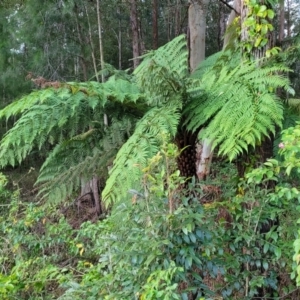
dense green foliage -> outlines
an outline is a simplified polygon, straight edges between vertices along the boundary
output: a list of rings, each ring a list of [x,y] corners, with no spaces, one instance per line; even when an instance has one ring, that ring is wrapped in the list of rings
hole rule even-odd
[[[187,1],[116,1],[57,0],[45,1],[7,1],[0,2],[0,59],[1,119],[0,172],[0,298],[4,300],[19,299],[37,300],[158,299],[208,300],[225,299],[300,299],[300,241],[299,220],[300,198],[299,175],[300,128],[299,107],[299,37],[295,34],[299,26],[298,4],[292,1],[287,9],[276,0],[244,2],[244,13],[229,28],[230,41],[222,52],[222,38],[231,4],[212,0],[207,10],[206,53],[210,55],[190,75],[189,64],[189,36],[184,34],[188,21]],[[193,166],[199,158],[200,139],[211,142],[214,156],[210,175],[204,179],[182,177],[181,163],[188,163]],[[287,38],[280,41],[281,50],[270,42],[270,35],[280,35],[281,27]],[[139,57],[134,56],[139,65],[136,69],[120,70],[133,67],[131,48],[138,48]],[[34,173],[31,163],[38,168],[35,187],[25,180]],[[25,161],[31,170],[19,174]],[[239,167],[242,163],[244,171],[241,175]],[[280,18],[274,17],[277,9]]]
[[[288,70],[283,65],[256,68],[256,63],[239,63],[236,67],[227,66],[228,56],[224,54],[199,78],[195,75],[189,77],[187,66],[188,52],[183,34],[157,50],[144,56],[144,60],[131,77],[120,78],[115,75],[103,84],[95,82],[83,83],[69,83],[36,91],[11,104],[0,112],[0,116],[8,118],[17,115],[22,115],[14,126],[5,136],[1,142],[1,165],[20,163],[35,146],[39,149],[49,141],[56,146],[42,167],[38,183],[46,182],[40,192],[52,193],[50,199],[63,199],[79,187],[81,177],[90,180],[94,174],[106,174],[106,168],[119,150],[103,193],[103,199],[110,202],[121,200],[130,188],[139,189],[141,171],[146,165],[147,159],[156,154],[165,138],[171,139],[175,137],[179,124],[182,107],[185,107],[183,114],[187,128],[196,131],[204,124],[208,126],[203,134],[214,141],[214,146],[219,146],[219,153],[228,156],[231,161],[250,146],[255,146],[263,137],[275,132],[275,126],[281,126],[283,115],[282,105],[275,93],[276,89],[282,87],[288,92],[292,92],[287,78],[277,74]],[[108,128],[103,121],[104,114],[108,115],[109,121]],[[142,115],[131,136],[130,129]],[[96,162],[91,166],[91,160]]]
[[[286,270],[291,270],[290,263],[293,251],[293,235],[298,225],[293,221],[297,214],[293,208],[295,204],[292,194],[295,189],[286,188],[286,178],[280,179],[281,175],[274,161],[267,162],[264,168],[253,170],[239,185],[239,194],[233,188],[233,179],[236,175],[231,165],[223,163],[217,167],[219,171],[216,177],[204,185],[192,181],[186,190],[178,190],[178,184],[184,180],[177,175],[175,159],[177,151],[175,145],[165,145],[159,154],[148,161],[148,166],[143,172],[143,182],[145,189],[143,197],[135,195],[132,199],[114,207],[109,218],[94,224],[88,222],[75,232],[63,218],[57,218],[55,211],[45,211],[37,205],[19,202],[18,195],[10,195],[2,184],[2,204],[10,196],[9,210],[6,209],[1,220],[1,233],[6,239],[1,241],[1,260],[2,270],[0,290],[3,299],[132,299],[137,296],[143,299],[188,299],[188,295],[195,294],[198,298],[212,299],[218,295],[226,299],[250,299],[261,290],[271,297],[282,297],[291,293],[295,288],[286,275]],[[269,180],[277,179],[282,187],[275,192],[260,188]],[[275,222],[270,231],[262,231],[270,220],[275,220],[280,212],[282,225],[278,226]],[[173,201],[177,206],[172,214],[169,210],[169,204]]]

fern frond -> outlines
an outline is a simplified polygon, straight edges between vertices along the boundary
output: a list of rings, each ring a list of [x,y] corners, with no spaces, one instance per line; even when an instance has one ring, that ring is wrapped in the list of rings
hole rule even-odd
[[[179,109],[181,109],[181,104],[178,100],[176,105],[165,106],[160,108],[156,107],[152,109],[139,121],[133,134],[123,146],[118,153],[115,160],[104,190],[102,194],[103,199],[108,203],[114,202],[126,197],[126,193],[130,188],[134,188],[138,185],[140,185],[141,171],[147,164],[147,160],[156,154],[162,144],[164,139],[169,139],[175,136],[180,117]]]
[[[142,63],[138,66],[134,72],[134,74],[137,83],[146,94],[150,105],[151,104],[157,105],[171,100],[173,95],[184,92],[185,86],[185,79],[188,74],[188,52],[185,35],[181,35],[165,45],[156,50],[144,55]]]
[[[57,145],[48,157],[42,167],[36,184],[39,185],[39,194],[48,199],[51,203],[60,201],[69,196],[80,187],[80,181],[78,178],[88,181],[95,175],[104,178],[107,173],[107,168],[112,162],[118,151],[132,133],[134,125],[134,121],[126,116],[121,120],[116,120],[102,132],[94,128],[69,140]]]
[[[141,94],[136,86],[128,81],[122,79],[114,80],[114,79],[102,84],[96,82],[80,83],[68,83],[58,89],[51,88],[34,92],[17,101],[0,111],[0,116],[8,118],[17,114],[21,113],[19,120],[15,123],[13,128],[8,131],[2,140],[0,146],[0,165],[3,167],[9,164],[14,165],[21,162],[30,152],[35,147],[40,149],[48,140],[50,135],[53,143],[72,138],[72,137],[84,132],[90,127],[93,120],[103,120],[103,116],[105,112],[104,106],[110,113],[110,118],[119,113],[120,115],[125,110],[133,115],[140,113],[138,109],[143,109],[142,114],[146,109],[144,95]],[[120,107],[115,109],[116,105],[110,110],[110,106],[112,102],[117,102],[121,103]],[[138,103],[137,107],[133,107],[133,103]]]
[[[4,166],[8,164],[6,157],[14,155],[17,159],[19,163],[23,160],[34,147],[38,147],[40,149],[43,144],[46,140],[45,136],[49,135],[55,127],[62,127],[67,124],[69,120],[77,114],[76,109],[83,98],[83,94],[82,97],[77,97],[77,99],[71,97],[57,103],[56,99],[50,99],[46,103],[33,106],[30,110],[27,110],[15,124],[13,128],[9,130],[2,140],[0,148],[0,165]],[[78,117],[78,122],[83,121],[85,115],[81,115],[82,118]]]
[[[48,89],[35,91],[34,91],[28,95],[24,96],[20,99],[11,103],[0,111],[0,119],[5,118],[7,119],[11,117],[16,116],[31,108],[34,105],[38,103],[41,104],[45,101],[50,98],[53,98],[57,92],[55,89],[51,88]]]
[[[300,114],[300,99],[295,98],[291,98],[286,100],[286,104],[295,112],[299,114]]]
[[[245,150],[247,151],[249,145],[254,146],[261,141],[262,137],[275,132],[275,126],[281,126],[283,118],[283,108],[282,103],[275,94],[276,89],[280,87],[287,91],[291,91],[288,79],[282,75],[278,75],[289,70],[283,66],[277,66],[258,68],[254,62],[247,64],[242,64],[231,70],[231,69],[225,66],[217,74],[213,68],[203,75],[201,89],[201,93],[195,96],[191,92],[190,97],[191,100],[184,112],[188,129],[195,131],[201,126],[207,125],[206,131],[201,132],[203,136],[213,141],[214,147],[219,146],[219,155],[226,155],[232,160],[238,154]]]
[[[228,50],[226,51],[220,51],[210,56],[201,62],[196,69],[191,75],[192,78],[202,78],[205,73],[209,70],[213,70],[212,69],[216,72],[222,70],[224,65],[226,65],[228,69],[229,70],[234,68],[238,65],[239,65],[241,59],[241,55],[239,51],[237,52],[233,52]]]

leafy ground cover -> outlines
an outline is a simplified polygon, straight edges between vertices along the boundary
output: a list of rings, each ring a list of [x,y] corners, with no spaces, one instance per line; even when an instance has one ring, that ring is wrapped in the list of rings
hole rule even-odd
[[[291,280],[290,275],[297,276],[296,263],[298,259],[297,252],[293,263],[293,245],[298,226],[295,221],[298,217],[298,191],[282,172],[289,164],[287,158],[284,164],[272,159],[259,169],[253,169],[243,180],[239,182],[234,165],[221,161],[217,162],[210,180],[205,182],[185,181],[176,169],[176,145],[168,144],[148,162],[148,167],[143,170],[143,192],[134,194],[131,200],[115,206],[104,220],[93,223],[85,221],[79,229],[73,229],[60,212],[58,207],[45,207],[38,202],[22,201],[18,188],[14,193],[6,188],[6,176],[1,176],[1,260],[0,295],[4,299],[253,299],[262,295],[267,299],[299,299],[295,280]],[[269,180],[280,180],[276,191],[266,188]],[[282,148],[286,158],[290,157],[288,148]],[[170,211],[170,202],[173,203],[174,210]]]

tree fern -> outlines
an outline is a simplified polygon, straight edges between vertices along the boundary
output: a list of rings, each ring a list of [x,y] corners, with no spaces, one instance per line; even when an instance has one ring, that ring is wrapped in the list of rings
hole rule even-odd
[[[131,77],[117,72],[106,82],[102,84],[96,82],[76,83],[64,83],[57,89],[52,88],[36,91],[12,104],[0,112],[0,117],[21,116],[12,129],[5,135],[0,145],[0,165],[14,164],[22,161],[34,147],[41,148],[43,144],[49,142],[56,145],[42,167],[38,182],[41,187],[41,192],[49,198],[61,200],[79,187],[79,178],[91,179],[95,175],[106,174],[108,164],[114,162],[102,195],[107,203],[125,198],[128,189],[141,187],[141,171],[147,164],[148,159],[157,153],[165,139],[174,139],[180,125],[194,131],[205,125],[204,136],[214,141],[214,147],[219,146],[219,153],[232,159],[239,153],[259,143],[263,136],[267,136],[275,130],[275,126],[281,126],[283,115],[282,104],[274,93],[280,87],[291,93],[287,77],[279,75],[289,70],[281,66],[263,66],[258,68],[256,64],[242,63],[237,59],[232,59],[229,52],[221,53],[200,67],[193,76],[188,76],[188,53],[185,36],[179,36],[166,45],[145,55],[142,62]],[[104,114],[109,116],[109,123],[107,127],[103,121]]]
[[[96,82],[76,83],[65,83],[56,88],[51,88],[35,91],[10,105],[0,112],[0,117],[8,118],[18,115],[19,119],[1,141],[0,148],[1,157],[0,162],[1,166],[19,163],[36,147],[40,148],[47,142],[56,145],[42,167],[38,181],[41,193],[52,199],[63,199],[78,187],[80,178],[90,179],[94,174],[105,174],[108,163],[112,162],[117,152],[121,149],[114,162],[111,174],[104,192],[105,198],[111,200],[124,193],[133,184],[139,180],[140,169],[132,166],[138,163],[139,167],[145,166],[147,159],[158,151],[163,138],[175,136],[180,116],[180,111],[185,94],[185,87],[184,80],[188,72],[187,65],[188,54],[185,37],[181,36],[165,46],[145,56],[143,62],[135,72],[133,80],[126,74],[115,73],[107,82],[100,84]],[[104,126],[103,118],[104,114],[109,115],[109,126]],[[135,131],[122,148],[121,147],[132,132],[133,127],[139,118]]]
[[[153,107],[138,123],[133,134],[120,150],[118,153],[106,184],[103,194],[104,200],[108,202],[115,201],[125,196],[129,188],[137,188],[140,184],[141,170],[147,165],[147,160],[157,153],[164,139],[170,139],[175,137],[180,119],[182,106],[186,99],[186,81],[188,73],[188,53],[186,41],[186,37],[181,35],[162,47],[143,56],[143,61],[134,72],[134,79],[141,91],[143,91],[149,105]]]

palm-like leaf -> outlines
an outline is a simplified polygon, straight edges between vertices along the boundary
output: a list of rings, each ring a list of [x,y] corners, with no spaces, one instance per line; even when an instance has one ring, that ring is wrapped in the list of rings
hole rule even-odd
[[[257,68],[256,63],[239,64],[234,70],[224,66],[219,73],[213,68],[203,75],[202,80],[202,93],[195,96],[191,93],[191,100],[188,104],[185,110],[186,122],[188,129],[195,130],[204,125],[208,125],[202,134],[213,141],[215,147],[219,145],[219,154],[226,155],[232,160],[236,155],[247,149],[249,145],[254,146],[260,142],[263,137],[275,132],[275,126],[280,126],[283,118],[283,112],[282,103],[275,94],[277,88],[282,87],[291,92],[288,79],[284,76],[278,75],[289,70],[281,66],[265,67]]]
[[[0,118],[21,115],[13,128],[5,135],[0,145],[0,162],[2,166],[22,161],[35,146],[41,148],[48,140],[57,145],[42,167],[38,183],[42,184],[41,191],[51,198],[64,198],[79,186],[79,178],[89,179],[95,174],[106,174],[107,165],[114,162],[102,196],[108,202],[121,200],[126,194],[128,189],[138,187],[140,183],[141,170],[145,167],[149,158],[156,154],[165,140],[174,138],[183,119],[188,129],[194,131],[205,125],[204,136],[214,141],[214,147],[219,146],[219,153],[232,159],[239,153],[260,142],[262,138],[275,131],[275,126],[280,126],[283,118],[282,105],[275,93],[277,87],[282,87],[291,92],[287,78],[281,75],[289,70],[281,66],[259,67],[255,64],[240,63],[239,56],[226,52],[222,52],[202,64],[192,76],[188,76],[188,53],[185,36],[179,36],[166,45],[145,55],[143,61],[132,76],[116,73],[106,83],[100,84],[96,82],[78,83],[66,83],[59,88],[36,91],[12,104],[0,112]],[[104,113],[108,115],[110,120],[109,125],[105,126],[103,120]]]
[[[118,153],[114,161],[114,165],[112,169],[104,190],[102,194],[103,198],[106,202],[110,202],[122,199],[125,196],[128,189],[139,186],[141,183],[140,178],[141,180],[142,169],[148,164],[148,159],[155,155],[159,150],[161,145],[168,139],[174,138],[180,118],[181,103],[178,100],[177,105],[174,102],[173,105],[156,108],[151,109],[139,122],[134,133],[122,147]]]
[[[40,149],[46,143],[58,144],[50,154],[42,167],[37,183],[42,184],[41,192],[53,199],[63,199],[74,191],[79,185],[79,178],[90,179],[94,174],[107,173],[107,164],[112,161],[119,149],[131,134],[136,122],[148,109],[143,96],[136,85],[127,80],[112,78],[102,85],[96,82],[78,83],[67,83],[58,89],[50,88],[45,90],[35,91],[10,105],[0,112],[0,116],[7,118],[20,114],[20,118],[1,141],[0,150],[1,155],[0,162],[2,166],[19,164],[36,147]],[[105,125],[103,121],[104,112],[109,115],[109,126]]]

